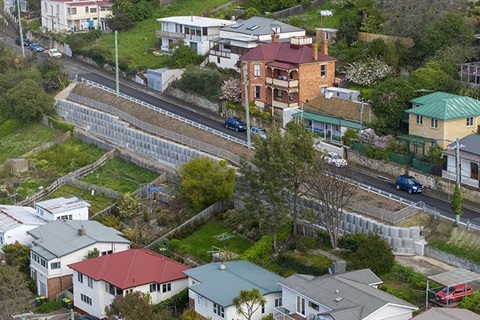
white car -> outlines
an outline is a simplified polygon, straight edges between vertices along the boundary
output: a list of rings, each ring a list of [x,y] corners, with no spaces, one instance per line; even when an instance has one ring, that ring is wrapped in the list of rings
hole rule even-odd
[[[48,49],[50,50],[46,50],[46,54],[50,57],[55,58],[60,58],[62,57],[62,53],[59,52],[58,49]]]
[[[266,131],[264,128],[260,127],[252,127],[250,132],[251,132],[252,135],[257,135],[262,139],[260,140],[265,140],[267,136]]]
[[[343,158],[337,153],[333,152],[329,152],[325,155],[325,159],[326,163],[332,165],[336,167],[343,167],[347,166],[347,161]]]

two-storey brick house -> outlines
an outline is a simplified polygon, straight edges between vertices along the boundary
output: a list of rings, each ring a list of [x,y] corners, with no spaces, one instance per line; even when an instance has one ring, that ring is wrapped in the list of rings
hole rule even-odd
[[[322,94],[326,88],[333,85],[335,77],[335,58],[328,56],[328,44],[325,40],[321,45],[322,51],[318,52],[318,45],[309,37],[292,37],[288,43],[280,42],[278,35],[272,34],[272,43],[259,45],[240,57],[242,71],[247,65],[247,78],[245,79],[243,70],[241,79],[242,83],[242,99],[245,99],[244,84],[246,79],[248,83],[248,100],[253,101],[261,109],[271,110],[272,114],[281,115],[284,109],[301,107],[310,100]]]

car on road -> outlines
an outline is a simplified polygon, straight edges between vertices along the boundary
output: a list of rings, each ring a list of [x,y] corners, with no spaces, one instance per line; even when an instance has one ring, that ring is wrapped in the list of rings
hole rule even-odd
[[[23,46],[29,46],[30,42],[29,38],[25,37],[23,37]],[[20,37],[16,37],[15,39],[15,43],[18,45],[21,45],[21,39]]]
[[[34,43],[30,43],[28,47],[29,47],[30,50],[40,52],[42,52],[46,49],[38,43],[32,42]]]
[[[261,140],[265,140],[267,136],[266,131],[264,128],[260,127],[252,127],[250,131],[251,133],[251,135],[257,135],[259,136]]]
[[[336,167],[343,167],[347,166],[347,161],[337,153],[335,152],[328,152],[325,156],[325,160],[327,164],[332,165]]]
[[[246,131],[246,125],[244,121],[238,117],[227,117],[225,121],[225,128],[231,129],[237,131]]]
[[[400,175],[396,180],[395,184],[396,186],[397,191],[398,190],[402,189],[408,191],[408,193],[412,194],[413,193],[422,193],[423,189],[423,187],[414,177],[407,175]]]
[[[59,49],[50,49],[45,51],[48,56],[54,58],[61,58],[62,56],[62,54],[57,50]]]
[[[466,284],[459,284],[461,285],[450,286],[446,287],[441,290],[437,292],[435,297],[437,301],[438,301],[445,304],[449,304],[452,302],[461,301],[464,297],[473,293],[473,290],[471,286]]]

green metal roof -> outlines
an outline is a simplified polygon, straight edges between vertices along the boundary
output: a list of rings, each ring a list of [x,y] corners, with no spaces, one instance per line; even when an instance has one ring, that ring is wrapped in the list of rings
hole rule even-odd
[[[417,104],[420,106],[406,110],[405,112],[442,120],[448,120],[476,116],[480,116],[480,101],[469,97],[456,95],[442,92],[437,92],[430,94],[410,100],[411,103]]]
[[[305,111],[301,111],[292,115],[296,118],[302,118],[313,121],[318,122],[329,123],[327,124],[337,125],[349,128],[360,130],[367,127],[362,125],[358,122],[352,121],[330,116],[323,115],[311,112]]]

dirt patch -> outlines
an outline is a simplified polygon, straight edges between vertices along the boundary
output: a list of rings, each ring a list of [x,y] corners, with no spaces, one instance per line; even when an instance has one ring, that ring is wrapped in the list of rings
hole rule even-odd
[[[406,205],[393,200],[383,196],[370,192],[360,188],[358,188],[355,195],[352,200],[352,202],[361,202],[387,211],[394,212],[398,211],[406,207]]]
[[[449,265],[439,261],[422,256],[395,256],[395,260],[401,264],[408,267],[412,267],[416,272],[429,276],[449,271],[455,269],[455,267]]]
[[[212,145],[231,152],[245,158],[253,158],[254,151],[241,145],[204,131],[161,114],[153,110],[147,108],[125,99],[118,97],[113,94],[94,87],[91,87],[81,83],[77,83],[72,92],[73,93],[91,99],[113,106],[122,111],[125,112],[142,121],[165,129],[202,142]]]

